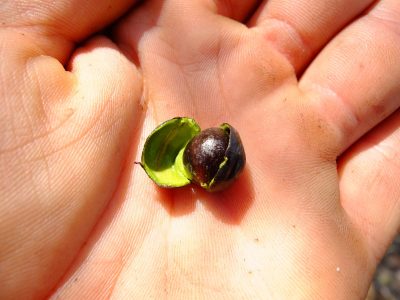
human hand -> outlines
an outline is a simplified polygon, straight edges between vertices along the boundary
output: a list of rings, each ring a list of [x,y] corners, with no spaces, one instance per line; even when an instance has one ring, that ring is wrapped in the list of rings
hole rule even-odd
[[[9,1],[2,6],[2,25],[0,169],[0,237],[0,296],[18,299],[50,297],[90,299],[94,298],[173,299],[209,298],[218,299],[356,299],[364,297],[376,265],[399,227],[400,170],[399,165],[400,127],[399,103],[400,53],[399,32],[400,6],[396,0],[379,1],[367,10],[372,1],[268,1],[268,6],[259,1],[151,0],[136,7],[116,25],[112,34],[113,42],[104,37],[94,37],[82,45],[76,45],[127,11],[133,1],[94,2],[60,1],[56,3]],[[204,129],[228,121],[240,132],[247,155],[247,168],[232,188],[221,193],[208,194],[193,187],[171,190],[158,189],[135,162],[139,160],[144,139],[159,122],[177,116],[193,116]]]

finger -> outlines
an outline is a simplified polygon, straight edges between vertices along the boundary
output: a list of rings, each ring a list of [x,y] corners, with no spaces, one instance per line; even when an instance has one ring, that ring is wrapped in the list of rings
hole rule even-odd
[[[190,115],[206,126],[213,126],[223,118],[241,115],[244,105],[251,105],[282,84],[289,81],[297,84],[292,68],[282,56],[263,41],[262,37],[248,30],[244,25],[212,13],[192,3],[178,7],[167,2],[160,9],[155,2],[149,1],[139,8],[121,22],[115,30],[116,41],[133,60],[140,61],[140,66],[146,80],[146,89],[145,98],[149,112],[157,122],[179,115]]]
[[[121,44],[129,48],[127,52],[134,56],[138,48],[137,44],[139,39],[143,39],[144,33],[149,33],[149,29],[157,27],[173,28],[176,33],[178,28],[181,33],[181,38],[189,37],[193,34],[204,36],[214,34],[220,27],[222,22],[221,18],[216,19],[214,15],[220,15],[237,20],[242,21],[256,8],[260,0],[241,1],[239,0],[196,0],[192,1],[174,0],[169,1],[157,0],[152,0],[144,3],[125,18],[122,21],[114,32],[114,38]],[[210,34],[208,27],[205,31],[203,26],[209,27],[211,21],[215,27]]]
[[[384,254],[391,241],[397,233],[400,227],[400,111],[397,111],[393,116],[365,137],[347,152],[339,161],[341,201],[345,209],[364,236],[368,247],[371,251],[376,264]]]
[[[261,1],[259,0],[250,0],[246,1],[240,0],[199,0],[202,2],[207,6],[208,6],[210,10],[215,12],[218,14],[231,18],[240,22],[245,21],[251,14]]]
[[[8,101],[1,115],[9,120],[3,130],[14,134],[15,145],[0,149],[0,172],[2,179],[0,186],[1,203],[6,209],[0,212],[1,262],[0,280],[1,284],[0,298],[9,299],[44,298],[66,271],[115,191],[133,133],[139,129],[141,81],[134,67],[111,42],[103,38],[92,41],[79,51],[72,60],[71,69],[72,74],[65,72],[63,67],[53,58],[42,56],[32,59],[22,68],[26,73],[14,75],[13,80],[18,80],[21,91],[18,96]],[[74,80],[68,80],[69,92],[65,87],[59,88],[63,83],[62,77],[70,77]],[[30,111],[32,103],[41,103],[36,114]],[[35,102],[33,97],[40,97],[39,101]]]
[[[300,88],[308,95],[309,101],[307,107],[316,112],[326,126],[328,134],[326,138],[327,146],[340,154],[356,140],[399,107],[400,103],[400,6],[397,0],[387,0],[379,3],[366,15],[349,27],[333,40],[321,53],[305,73],[300,82]]]
[[[294,67],[297,73],[301,72],[319,51],[333,36],[371,4],[374,0],[359,0],[353,1],[339,0],[331,0],[323,1],[315,0],[311,1],[305,0],[296,1],[284,0],[269,0],[264,2],[249,23],[250,26],[255,26],[269,42],[273,44],[280,52],[284,54]]]
[[[41,48],[46,54],[57,58],[63,62],[67,59],[74,43],[86,38],[99,30],[120,16],[130,7],[135,4],[139,0],[97,1],[93,0],[81,1],[47,1],[43,0],[35,1],[23,1],[25,0],[13,1],[9,0],[2,3],[0,13],[1,24],[3,28],[11,28],[25,34],[25,38],[30,39],[33,43]]]

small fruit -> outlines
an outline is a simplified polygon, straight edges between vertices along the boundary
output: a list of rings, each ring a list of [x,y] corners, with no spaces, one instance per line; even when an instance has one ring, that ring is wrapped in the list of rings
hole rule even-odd
[[[196,183],[202,187],[209,191],[218,191],[225,188],[240,174],[244,167],[246,159],[244,149],[238,133],[232,126],[226,123],[217,128],[211,128],[201,131],[195,120],[188,118],[174,118],[163,123],[155,129],[147,139],[143,148],[141,165],[145,170],[149,177],[158,185],[164,187],[177,187],[184,186],[192,182]]]

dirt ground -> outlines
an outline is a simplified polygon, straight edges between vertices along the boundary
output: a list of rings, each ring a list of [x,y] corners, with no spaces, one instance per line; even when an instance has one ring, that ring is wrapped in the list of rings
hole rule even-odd
[[[367,298],[367,300],[400,300],[400,235],[398,235],[387,252],[385,256],[379,266],[377,270]]]

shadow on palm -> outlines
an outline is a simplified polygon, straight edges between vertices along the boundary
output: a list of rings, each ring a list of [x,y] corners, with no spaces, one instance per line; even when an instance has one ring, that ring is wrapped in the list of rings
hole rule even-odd
[[[220,192],[212,193],[203,190],[199,187],[193,185],[177,189],[166,189],[157,187],[158,195],[157,199],[169,213],[172,217],[178,217],[195,212],[197,202],[201,202],[216,218],[228,224],[236,225],[240,225],[241,221],[254,200],[254,190],[250,172],[246,167],[239,178],[230,186],[225,190]]]

